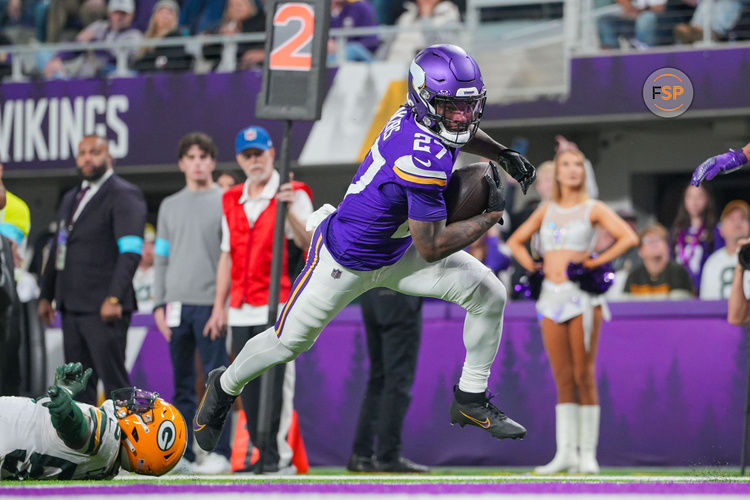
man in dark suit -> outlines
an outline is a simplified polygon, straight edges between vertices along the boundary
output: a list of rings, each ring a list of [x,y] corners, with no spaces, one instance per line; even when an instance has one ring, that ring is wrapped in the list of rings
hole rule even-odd
[[[132,312],[137,309],[132,280],[140,259],[146,213],[144,197],[138,188],[115,175],[112,169],[113,159],[109,153],[107,140],[97,136],[86,136],[80,142],[76,160],[78,170],[83,182],[64,194],[58,214],[59,228],[53,241],[49,259],[42,274],[42,287],[38,313],[48,326],[54,319],[53,298],[61,314],[65,362],[79,362],[94,369],[94,373],[79,400],[91,404],[96,403],[96,383],[101,377],[107,395],[114,389],[130,385],[124,362],[127,331]]]

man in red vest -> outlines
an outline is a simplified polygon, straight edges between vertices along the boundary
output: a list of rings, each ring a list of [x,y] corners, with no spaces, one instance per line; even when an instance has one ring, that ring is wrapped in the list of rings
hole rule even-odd
[[[247,177],[246,181],[231,188],[223,195],[222,245],[217,277],[217,288],[213,311],[204,331],[213,338],[221,335],[227,324],[231,327],[233,352],[238,353],[247,341],[268,328],[268,301],[273,239],[277,202],[284,201],[288,203],[285,233],[283,268],[279,301],[285,304],[290,292],[291,282],[302,267],[305,252],[310,245],[310,237],[305,228],[307,219],[313,210],[311,189],[303,183],[291,180],[280,186],[279,174],[274,168],[275,151],[270,136],[264,128],[252,126],[239,131],[235,141],[236,159]],[[259,449],[264,458],[262,473],[294,473],[291,463],[292,453],[285,439],[291,417],[294,386],[294,363],[277,366],[275,380],[284,381],[274,389],[271,433],[272,437],[266,449]],[[257,421],[260,391],[260,379],[246,385],[241,394],[241,398],[251,440],[257,437]]]

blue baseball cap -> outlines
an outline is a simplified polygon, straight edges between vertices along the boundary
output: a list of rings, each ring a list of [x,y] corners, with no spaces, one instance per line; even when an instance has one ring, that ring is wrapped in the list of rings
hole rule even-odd
[[[236,136],[235,145],[236,155],[247,149],[254,148],[265,151],[273,147],[273,144],[269,134],[263,127],[255,126],[250,126],[240,131]]]

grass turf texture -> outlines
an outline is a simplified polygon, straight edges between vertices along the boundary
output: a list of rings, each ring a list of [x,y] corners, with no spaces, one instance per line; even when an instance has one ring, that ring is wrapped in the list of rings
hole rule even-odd
[[[467,467],[433,467],[430,474],[421,475],[353,474],[342,468],[312,468],[307,474],[292,476],[253,475],[195,476],[165,476],[158,478],[128,474],[106,481],[0,481],[0,492],[4,488],[51,486],[62,486],[121,485],[140,483],[173,485],[178,484],[228,485],[233,484],[421,484],[449,484],[454,483],[491,484],[569,482],[580,483],[638,483],[661,482],[725,482],[750,483],[750,476],[740,476],[738,467],[713,467],[697,466],[688,468],[604,468],[599,475],[564,474],[541,476],[531,474],[531,468]]]

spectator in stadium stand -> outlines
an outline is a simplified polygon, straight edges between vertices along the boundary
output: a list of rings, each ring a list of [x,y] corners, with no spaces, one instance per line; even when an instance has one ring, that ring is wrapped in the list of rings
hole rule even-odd
[[[140,73],[158,71],[172,71],[176,72],[189,70],[193,62],[193,56],[187,53],[184,46],[166,46],[164,47],[144,47],[139,50],[137,58],[132,65],[133,70]],[[154,6],[152,15],[147,29],[144,36],[145,40],[173,38],[182,36],[178,28],[179,6],[175,0],[159,0]]]
[[[0,0],[0,27],[5,33],[10,35],[18,43],[27,42],[32,37],[35,30],[35,12],[37,8],[38,0]]]
[[[728,310],[727,319],[729,323],[736,325],[745,325],[750,322],[750,273],[745,266],[750,267],[750,262],[743,263],[739,258],[734,268],[731,288],[728,300]],[[738,242],[739,249],[744,246],[750,244],[750,238],[745,238]]]
[[[131,27],[134,15],[135,7],[134,0],[110,0],[108,6],[108,20],[100,20],[94,22],[82,30],[76,37],[76,41],[85,43],[89,42],[134,43],[140,42],[144,35],[138,30]],[[63,52],[56,55],[49,60],[44,65],[43,71],[46,78],[65,78],[70,77],[85,78],[110,74],[115,68],[115,53],[105,50],[98,50],[82,54],[74,52]],[[134,57],[138,49],[134,46],[126,50],[129,59]]]
[[[3,33],[0,33],[0,79],[4,79],[12,74],[12,56],[9,52],[2,50],[2,47],[5,47],[13,45],[13,41]]]
[[[558,401],[556,408],[556,453],[551,463],[535,468],[536,473],[546,474],[567,471],[598,473],[599,469],[596,454],[599,432],[600,409],[595,374],[595,364],[602,319],[608,319],[609,311],[601,294],[605,291],[603,274],[599,267],[610,262],[638,242],[637,237],[628,224],[605,204],[589,197],[586,190],[585,156],[577,149],[566,149],[555,156],[555,174],[552,200],[540,206],[511,236],[507,242],[517,262],[530,272],[543,270],[544,278],[536,309],[542,317],[542,334],[557,389]],[[605,227],[617,241],[597,257],[591,254],[596,236],[594,226]],[[539,231],[543,263],[535,262],[524,245]],[[583,278],[589,278],[596,283],[596,289],[582,290]]]
[[[705,187],[687,186],[682,197],[682,201],[670,231],[670,242],[671,256],[688,271],[692,279],[695,291],[700,290],[701,274],[704,265],[710,254],[724,246],[724,242],[719,232],[713,198]]]
[[[734,270],[738,261],[737,253],[740,247],[739,241],[750,236],[750,205],[742,200],[732,200],[724,208],[721,215],[719,229],[726,245],[712,253],[707,259],[703,268],[699,298],[704,299],[727,299],[730,294]]]
[[[88,26],[96,21],[103,19],[107,16],[108,9],[106,0],[51,0],[45,10],[44,2],[40,2],[41,12],[37,12],[38,22],[46,21],[44,37],[39,41],[49,43],[58,43],[64,41],[64,33],[66,26],[80,22],[79,28]]]
[[[331,0],[331,28],[343,28],[370,27],[378,25],[374,8],[368,0]],[[353,61],[372,61],[379,44],[379,38],[375,34],[369,35],[346,37],[344,51],[346,60]],[[339,49],[338,45],[339,39],[329,37],[328,46],[329,58],[335,58]]]
[[[419,51],[428,46],[440,43],[451,43],[450,28],[458,28],[461,19],[459,9],[451,0],[417,0],[403,4],[406,10],[398,18],[396,26],[403,29],[399,30],[388,46],[386,60],[407,63],[412,60]],[[418,30],[411,30],[407,28],[423,28]]]
[[[664,11],[657,14],[657,26],[656,45],[672,45],[675,43],[674,32],[674,28],[681,23],[688,23],[692,17],[695,10],[695,0],[667,0]]]
[[[155,251],[154,318],[157,326],[169,343],[175,389],[173,403],[187,421],[191,421],[196,410],[195,367],[194,360],[197,348],[204,373],[227,363],[226,340],[222,335],[205,336],[204,328],[212,312],[213,299],[216,292],[216,275],[221,249],[221,190],[212,180],[217,151],[213,139],[204,133],[194,132],[181,137],[178,147],[178,165],[185,178],[185,187],[164,199],[159,208]],[[182,470],[205,474],[230,473],[230,429],[228,425],[222,433],[216,452],[204,457],[200,465],[192,465],[197,460],[191,446],[186,449]],[[192,443],[193,427],[188,426],[188,442]]]
[[[403,4],[399,2],[391,0],[373,0],[371,2],[375,10],[377,18],[379,24],[384,25],[393,25],[404,10]]]
[[[225,192],[238,183],[238,178],[233,172],[229,171],[223,171],[217,173],[216,178],[216,182],[222,190],[224,192]]]
[[[674,27],[674,36],[677,41],[684,44],[690,44],[702,40],[704,36],[703,25],[704,27],[706,17],[710,15],[711,31],[711,38],[715,40],[726,36],[737,24],[741,16],[743,6],[741,0],[714,0],[710,2],[711,10],[709,13],[709,2],[698,0],[696,9],[689,23],[681,23]]]
[[[265,13],[259,9],[254,0],[227,0],[223,15],[218,25],[208,29],[205,33],[210,34],[230,35],[244,33],[257,33],[265,31]],[[265,57],[265,42],[261,40],[257,42],[247,42],[239,43],[237,49],[237,70],[245,70],[261,66]],[[204,45],[203,53],[204,58],[212,63],[215,69],[222,59],[223,43]]]
[[[642,262],[629,273],[625,282],[622,299],[627,300],[643,300],[686,299],[694,296],[693,284],[689,274],[683,266],[669,258],[668,230],[660,224],[653,224],[641,231],[639,248],[638,252]]]
[[[620,47],[623,42],[626,46],[645,47],[657,45],[658,41],[657,34],[659,15],[665,11],[667,0],[619,0],[623,10],[618,14],[601,16],[598,21],[599,36],[601,47],[607,49],[615,49]]]
[[[189,31],[191,35],[202,33],[210,30],[219,25],[225,12],[226,0],[186,0],[182,5],[181,13],[179,21],[179,25]]]
[[[313,210],[311,189],[303,183],[291,180],[282,184],[278,173],[274,168],[275,150],[269,134],[263,127],[251,126],[238,132],[235,142],[236,160],[247,176],[247,180],[224,193],[223,206],[221,256],[219,262],[213,311],[205,329],[213,338],[226,329],[227,324],[231,327],[233,351],[238,354],[249,340],[266,330],[268,322],[268,305],[273,240],[277,201],[288,202],[281,280],[280,307],[287,301],[292,283],[301,269],[305,252],[310,244],[310,235],[305,228],[306,221]],[[263,469],[260,473],[295,473],[295,468],[291,463],[292,451],[286,440],[291,418],[294,387],[294,362],[274,366],[276,382],[272,396],[271,437],[266,445],[255,443],[263,457]],[[240,393],[251,441],[259,438],[257,432],[261,379],[257,378],[247,384]],[[256,464],[247,466],[246,471],[251,471]],[[229,310],[225,307],[229,299]]]
[[[151,313],[154,308],[154,294],[153,294],[155,274],[154,265],[154,251],[156,234],[152,224],[147,223],[144,230],[144,240],[141,259],[133,278],[133,285],[138,305],[138,312],[143,313]]]
[[[125,360],[126,337],[132,313],[137,307],[132,282],[141,254],[146,214],[146,204],[141,190],[114,174],[107,138],[90,135],[84,137],[79,144],[76,162],[82,182],[64,194],[58,213],[58,228],[43,274],[38,314],[49,327],[54,320],[53,299],[61,315],[64,354],[67,362],[79,362],[95,371],[79,400],[91,404],[97,402],[96,383],[102,378],[106,395],[119,388],[130,386]]]

